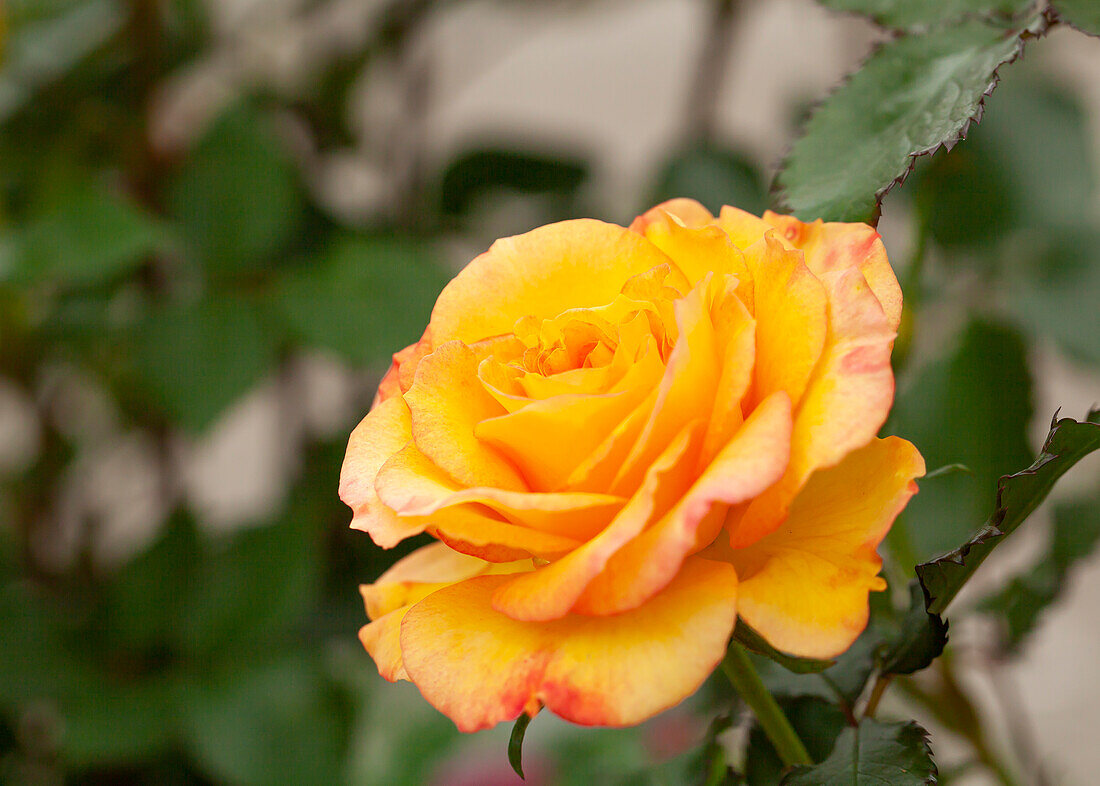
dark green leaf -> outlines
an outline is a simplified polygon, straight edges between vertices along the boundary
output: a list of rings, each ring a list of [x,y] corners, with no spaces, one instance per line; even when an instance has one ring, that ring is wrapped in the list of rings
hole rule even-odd
[[[920,492],[910,501],[898,527],[905,526],[919,560],[951,548],[989,514],[989,493],[1000,476],[1027,464],[1033,454],[1026,438],[1031,412],[1030,382],[1024,341],[1016,331],[994,323],[975,321],[968,326],[949,355],[920,370],[912,384],[901,389],[887,429],[912,441],[921,451],[930,467],[960,462],[969,466],[971,474],[948,474],[929,481],[918,481]]]
[[[394,238],[349,238],[334,242],[309,268],[286,274],[276,286],[274,303],[293,330],[308,342],[335,351],[348,360],[359,363],[387,360],[392,353],[418,339],[428,321],[435,298],[446,282],[446,275],[434,259],[430,248],[416,241]]]
[[[462,216],[470,212],[480,198],[494,191],[509,190],[527,193],[547,193],[567,197],[575,193],[587,176],[589,166],[579,158],[553,157],[541,153],[513,150],[489,149],[466,152],[448,166],[442,177],[440,188],[440,208],[445,215]]]
[[[140,384],[167,414],[189,430],[200,431],[211,425],[222,412],[257,383],[273,367],[277,341],[256,306],[247,301],[225,298],[218,300],[205,300],[186,306],[172,306],[152,312],[140,326],[134,338],[134,361]]]
[[[120,569],[106,590],[103,629],[111,645],[124,647],[132,653],[150,654],[159,647],[180,645],[181,621],[190,594],[197,585],[198,573],[203,556],[202,544],[193,520],[181,510],[168,522],[158,540],[148,549]]]
[[[1032,5],[1031,0],[819,0],[822,4],[835,10],[857,13],[867,16],[882,26],[898,29],[935,26],[956,22],[964,18],[980,16],[1009,16],[1018,13]]]
[[[512,768],[521,779],[526,779],[522,767],[522,747],[526,730],[533,717],[525,712],[516,719],[508,742],[508,759]]]
[[[288,655],[257,666],[243,673],[237,670],[219,676],[204,675],[184,695],[183,718],[192,753],[202,768],[217,782],[240,784],[330,784],[343,782],[342,767],[347,745],[347,709],[326,683],[314,663],[305,657]]]
[[[168,751],[176,738],[178,718],[178,685],[169,679],[159,677],[140,681],[100,679],[95,685],[64,704],[64,729],[62,739],[62,755],[70,766],[79,767],[100,766],[152,759]]]
[[[1014,258],[1009,270],[1008,306],[1013,316],[1035,334],[1052,336],[1071,356],[1100,365],[1100,309],[1095,306],[1100,300],[1100,231],[1091,227],[1054,230],[1038,247],[1026,242],[1008,251]]]
[[[262,650],[300,621],[319,592],[319,554],[315,534],[307,521],[292,508],[283,520],[247,530],[234,538],[225,549],[205,560],[197,583],[190,595],[186,617],[176,622],[182,629],[181,634],[195,653],[220,655],[243,650]]]
[[[80,657],[84,652],[72,647],[70,625],[61,608],[37,588],[25,582],[13,582],[0,587],[0,661],[0,708],[17,707],[41,699],[57,700],[82,693],[99,685],[100,677],[90,661]]]
[[[872,623],[846,651],[836,658],[836,664],[817,675],[825,680],[830,687],[850,708],[862,693],[875,666],[875,654],[881,642],[879,629]]]
[[[932,238],[945,247],[962,247],[984,252],[968,257],[991,265],[1004,263],[996,243],[1022,227],[1061,227],[1085,220],[1097,184],[1091,161],[1091,142],[1087,113],[1072,95],[1057,87],[1023,79],[1014,72],[998,88],[979,125],[972,128],[966,140],[948,154],[939,153],[913,175],[916,200]]]
[[[699,147],[682,151],[670,159],[659,174],[656,186],[644,209],[672,198],[683,197],[696,199],[716,215],[723,205],[732,205],[758,215],[766,208],[765,184],[759,169],[751,159],[737,152],[711,147]]]
[[[774,648],[758,633],[743,621],[739,619],[734,631],[733,639],[752,652],[765,656],[793,672],[803,674],[823,671],[833,665],[834,661],[830,660],[803,658],[786,654]]]
[[[162,232],[152,217],[130,202],[98,188],[79,186],[65,192],[62,199],[52,209],[26,226],[16,253],[13,275],[19,281],[63,285],[91,285],[106,281],[131,271],[162,242]]]
[[[929,612],[941,613],[997,544],[1016,529],[1044,499],[1058,479],[1079,460],[1100,447],[1100,424],[1093,422],[1100,415],[1097,411],[1090,413],[1088,422],[1080,422],[1067,418],[1055,421],[1039,456],[1029,468],[1001,479],[998,486],[996,507],[987,524],[968,542],[947,554],[917,566],[917,574],[923,587]]]
[[[897,634],[887,645],[881,657],[880,672],[884,674],[910,674],[928,667],[934,659],[941,655],[948,639],[948,624],[937,614],[926,612],[924,596],[919,582],[913,580],[910,584],[910,606]]]
[[[798,768],[782,779],[782,786],[879,786],[884,783],[893,786],[923,786],[936,783],[937,771],[925,730],[914,722],[888,724],[864,718],[857,728],[847,728],[841,732],[829,757],[817,766]]]
[[[846,717],[838,707],[818,697],[802,696],[796,698],[780,700],[780,705],[795,731],[803,742],[812,759],[816,762],[824,761],[834,746],[838,737],[846,727]],[[750,733],[745,759],[745,782],[751,786],[774,786],[780,782],[784,766],[767,737],[760,727],[754,724]]]
[[[182,227],[182,232],[211,271],[233,273],[257,268],[283,248],[296,231],[303,215],[304,203],[295,168],[265,116],[250,107],[242,106],[231,110],[216,122],[192,153],[171,185],[168,197],[169,211]]]
[[[1082,31],[1095,36],[1100,36],[1100,5],[1094,0],[1055,0],[1052,5],[1062,19]]]
[[[1093,500],[1059,507],[1055,509],[1053,528],[1046,551],[1027,571],[1016,576],[999,592],[983,600],[981,610],[999,617],[1004,621],[1007,650],[1014,651],[1035,628],[1043,611],[1058,599],[1066,585],[1069,570],[1074,563],[1089,556],[1100,539],[1100,499]]]
[[[915,157],[956,142],[980,113],[982,99],[994,88],[997,68],[1019,56],[1022,30],[1008,31],[996,25],[976,21],[961,23],[929,34],[905,36],[882,45],[853,76],[818,108],[806,126],[804,135],[796,142],[778,178],[778,196],[781,208],[807,220],[820,217],[829,220],[870,220],[884,192],[907,175]]]

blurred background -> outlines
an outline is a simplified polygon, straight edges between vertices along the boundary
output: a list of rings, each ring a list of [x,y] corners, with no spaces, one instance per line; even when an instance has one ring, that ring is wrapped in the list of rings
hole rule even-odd
[[[390,353],[418,338],[441,285],[495,238],[580,214],[623,223],[661,199],[684,196],[761,211],[778,164],[810,107],[863,58],[881,34],[859,18],[829,12],[806,0],[539,0],[4,0],[0,19],[0,782],[24,784],[502,784],[518,782],[505,761],[507,727],[464,739],[407,684],[384,684],[355,636],[365,617],[357,590],[419,541],[385,553],[356,531],[335,492],[347,435],[366,410]],[[1100,398],[1100,79],[1100,42],[1059,28],[1010,67],[966,143],[921,163],[906,184],[886,198],[880,229],[904,285],[910,314],[896,352],[899,404],[888,428],[913,439],[933,467],[960,462],[972,470],[928,482],[888,545],[897,587],[905,566],[961,542],[992,510],[996,477],[1029,465],[1056,409],[1079,418]],[[1062,543],[1063,522],[1089,522],[1100,533],[1100,464],[1089,459],[1064,480],[1051,504],[985,567],[952,616],[952,650],[967,695],[993,718],[987,742],[1054,783],[1091,783],[1100,760],[1093,738],[1100,725],[1100,560],[1086,556],[1092,543]],[[698,745],[723,691],[711,685],[692,701],[635,730],[582,730],[539,716],[527,736],[529,784],[679,783],[678,756]],[[952,727],[893,692],[884,707],[928,722],[948,782],[993,783],[953,741]]]

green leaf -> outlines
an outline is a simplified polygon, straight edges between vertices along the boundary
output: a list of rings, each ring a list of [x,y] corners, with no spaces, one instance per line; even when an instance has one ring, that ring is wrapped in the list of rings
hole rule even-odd
[[[262,650],[288,632],[294,624],[300,622],[317,597],[320,587],[320,553],[315,533],[308,519],[292,506],[278,523],[255,527],[235,536],[225,548],[207,558],[189,597],[186,615],[176,622],[191,651],[196,654],[214,654],[221,657],[241,651]]]
[[[327,348],[355,363],[377,362],[388,359],[392,353],[418,339],[428,321],[436,297],[446,282],[447,276],[435,260],[431,248],[414,240],[394,238],[345,237],[333,242],[308,268],[286,273],[277,283],[273,296],[275,306],[294,332],[308,343]]]
[[[522,767],[522,748],[526,729],[533,718],[525,712],[516,719],[508,743],[508,759],[512,768],[521,779],[526,779]]]
[[[1016,576],[999,592],[984,599],[980,607],[983,612],[999,617],[1005,625],[1005,647],[1009,652],[1016,651],[1029,634],[1034,630],[1043,611],[1059,599],[1067,583],[1068,573],[1073,564],[1089,556],[1100,541],[1100,497],[1091,500],[1059,507],[1055,510],[1053,527],[1045,553],[1027,571]]]
[[[795,731],[803,742],[812,759],[817,763],[825,760],[834,746],[838,737],[846,727],[846,717],[838,707],[819,697],[811,696],[800,696],[793,698],[780,700],[780,705]],[[745,781],[750,786],[772,786],[780,782],[784,764],[761,728],[755,723],[750,732],[748,745],[745,757]]]
[[[997,68],[1020,55],[1023,29],[1007,31],[996,25],[974,20],[928,34],[907,36],[882,44],[856,73],[815,111],[781,170],[777,180],[780,208],[801,218],[852,221],[871,219],[883,194],[907,175],[915,157],[955,143],[981,112],[982,101],[995,85]]]
[[[925,594],[927,610],[932,613],[941,613],[997,544],[1015,530],[1045,498],[1057,480],[1079,460],[1100,447],[1100,411],[1093,411],[1085,423],[1066,418],[1055,421],[1038,458],[1029,468],[1001,479],[998,486],[996,507],[987,524],[966,543],[947,554],[917,566],[916,570]]]
[[[958,21],[965,18],[983,16],[1009,16],[1019,13],[1032,5],[1031,0],[819,0],[823,5],[835,10],[856,13],[867,16],[880,25],[897,29],[938,26]]]
[[[910,583],[910,606],[897,634],[887,645],[881,655],[879,669],[882,674],[910,674],[928,667],[943,651],[948,639],[948,624],[937,614],[931,614],[926,610],[923,592],[919,583],[915,580]]]
[[[723,205],[732,205],[757,215],[766,207],[766,190],[763,177],[754,161],[742,153],[715,147],[704,146],[683,150],[667,161],[658,176],[656,185],[643,210],[672,198],[683,197],[696,199],[716,215]]]
[[[193,519],[181,509],[167,522],[161,535],[151,546],[120,569],[105,590],[102,628],[106,641],[112,646],[125,648],[129,655],[156,655],[158,649],[167,646],[179,649],[182,629],[180,622],[184,614],[190,593],[198,586],[198,575],[203,556],[203,548]]]
[[[84,651],[71,646],[70,622],[60,607],[30,582],[13,582],[0,587],[0,662],[0,709],[17,707],[42,699],[58,700],[93,689],[101,682],[101,675],[95,670],[91,661],[82,657]]]
[[[1086,362],[1100,365],[1100,310],[1095,306],[1100,300],[1100,231],[1092,227],[1080,227],[1054,231],[1040,244],[1023,243],[1007,252],[1010,256],[1008,275],[1011,286],[1007,288],[1007,305],[1013,317],[1032,332],[1052,337],[1070,355]]]
[[[902,386],[886,430],[905,437],[919,447],[929,467],[961,462],[970,468],[970,474],[956,473],[918,482],[921,490],[910,502],[898,524],[910,536],[919,561],[953,547],[989,512],[989,492],[999,477],[1028,463],[1033,454],[1026,435],[1032,411],[1029,375],[1025,344],[1018,332],[993,322],[975,321],[968,325],[948,355],[919,370],[912,384]],[[890,533],[888,544],[900,534]]]
[[[1060,18],[1082,31],[1094,36],[1100,36],[1100,6],[1093,0],[1055,0],[1051,4]]]
[[[63,704],[64,730],[61,742],[62,756],[70,767],[121,765],[155,758],[166,753],[174,743],[177,730],[178,685],[171,679],[160,677],[138,680],[105,679],[101,677],[94,686]]]
[[[215,782],[241,784],[330,784],[343,782],[342,766],[348,745],[348,709],[324,679],[316,665],[305,656],[285,655],[242,671],[238,669],[213,676],[204,674],[183,696],[183,723],[193,757]]]
[[[259,309],[249,301],[227,297],[217,300],[205,300],[183,306],[168,306],[152,312],[140,325],[133,338],[134,365],[141,385],[165,413],[189,430],[198,432],[211,425],[225,409],[253,387],[273,367],[277,340],[265,322]]]
[[[841,732],[829,757],[817,766],[798,768],[782,779],[782,786],[880,786],[885,783],[894,786],[923,786],[936,783],[937,770],[928,741],[928,733],[915,722],[887,724],[864,718],[857,728],[848,728]]]
[[[167,200],[169,212],[181,225],[181,230],[208,269],[216,273],[234,273],[256,269],[282,250],[297,230],[304,213],[304,201],[294,165],[272,128],[268,118],[246,104],[230,110],[215,123],[188,158],[170,186]]]
[[[154,218],[132,203],[100,188],[78,186],[66,190],[59,202],[45,214],[30,222],[24,230],[17,248],[12,275],[17,281],[72,286],[86,286],[108,281],[131,271],[162,243],[162,233]]]
[[[1003,253],[994,241],[1003,240],[1022,227],[1059,227],[1085,222],[1096,186],[1096,175],[1091,164],[1091,141],[1087,113],[1074,96],[1057,86],[1020,78],[1014,69],[984,113],[981,123],[971,129],[966,140],[950,152],[935,155],[913,175],[916,202],[931,235],[943,247],[972,249],[979,252],[964,259],[982,261],[988,266],[1003,264]]]
[[[786,654],[776,649],[746,623],[742,620],[738,619],[734,632],[733,639],[752,652],[765,656],[790,671],[801,674],[820,672],[830,667],[835,662],[831,660],[804,658]]]
[[[587,177],[588,165],[583,160],[564,156],[554,157],[545,154],[518,150],[496,149],[482,149],[465,152],[449,165],[443,174],[439,188],[440,210],[446,216],[467,216],[483,197],[495,191],[508,190],[531,194],[543,193],[571,199]]]

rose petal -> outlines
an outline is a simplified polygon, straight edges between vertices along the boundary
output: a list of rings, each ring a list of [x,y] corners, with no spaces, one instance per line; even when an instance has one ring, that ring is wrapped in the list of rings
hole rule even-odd
[[[787,463],[792,424],[789,399],[781,390],[761,404],[675,506],[659,521],[616,552],[606,564],[604,570],[590,581],[574,608],[580,613],[603,615],[620,613],[638,606],[671,582],[687,555],[707,545],[720,531],[726,506],[752,498],[781,476]]]
[[[583,725],[630,726],[676,704],[697,689],[723,657],[736,615],[736,576],[729,564],[692,560],[665,591],[637,610],[613,617],[596,618],[573,615],[551,622],[535,623],[516,621],[491,609],[492,594],[508,577],[478,577],[440,590],[414,605],[403,618],[400,640],[405,667],[427,700],[467,732],[488,728],[527,711],[533,714],[541,703],[564,719]]]
[[[514,412],[484,419],[475,426],[475,434],[485,444],[493,447],[520,469],[534,489],[546,492],[560,488],[582,459],[592,451],[648,394],[661,378],[664,367],[654,340],[648,337],[648,345],[620,380],[606,393],[596,395],[570,394],[534,401]]]
[[[658,391],[656,402],[641,434],[624,461],[610,487],[610,493],[621,496],[630,496],[639,487],[647,469],[685,424],[708,417],[712,409],[721,369],[719,364],[717,339],[708,309],[707,296],[711,278],[707,278],[674,305],[679,338],[669,357]]]
[[[646,238],[672,259],[692,284],[696,284],[709,272],[717,275],[732,274],[743,280],[747,280],[745,260],[740,250],[720,227],[709,224],[695,224],[703,215],[689,215],[687,221],[659,206],[646,213],[644,217],[644,233]],[[714,219],[703,209],[709,220]]]
[[[875,550],[894,520],[917,489],[913,479],[924,474],[924,462],[917,450],[905,440],[892,437],[877,440],[849,454],[839,465],[815,473],[793,503],[783,526],[749,547],[727,552],[741,579],[739,614],[773,645],[790,654],[819,658],[833,657],[846,650],[865,627],[868,616],[868,591],[885,588],[877,574],[882,563]]]
[[[740,521],[731,521],[732,545],[738,547],[749,545],[778,527],[786,515],[788,506],[812,472],[836,464],[848,453],[871,440],[885,421],[893,399],[894,385],[890,354],[895,335],[873,293],[857,268],[850,268],[844,271],[827,274],[823,280],[829,297],[828,311],[829,331],[821,357],[796,412],[790,463],[784,477],[777,484],[751,503]]]
[[[743,422],[742,401],[748,391],[752,379],[755,354],[755,337],[756,323],[737,294],[739,282],[732,275],[714,278],[711,286],[709,311],[718,344],[721,370],[703,448],[701,460],[704,467],[732,437]]]
[[[517,320],[525,315],[545,320],[571,308],[600,306],[613,300],[627,279],[670,260],[640,235],[618,226],[594,220],[582,219],[551,224],[514,237],[501,239],[459,273],[441,292],[429,322],[436,345],[455,338],[467,343],[511,332]]]
[[[530,561],[504,564],[493,564],[453,551],[444,544],[436,543],[419,549],[398,561],[374,583],[360,586],[368,616],[373,621],[360,630],[360,640],[375,661],[381,676],[390,681],[408,678],[404,668],[399,641],[400,625],[405,613],[411,606],[432,593],[449,585],[478,575],[520,572],[531,568]]]
[[[801,254],[787,249],[770,233],[745,251],[746,262],[752,276],[756,323],[755,332],[756,347],[752,389],[744,407],[746,414],[760,401],[778,391],[785,391],[795,406],[799,404],[824,345],[827,331],[826,292],[822,284],[805,265]]]
[[[524,478],[509,461],[475,436],[475,426],[485,420],[502,414],[504,410],[485,390],[477,374],[479,359],[471,348],[456,340],[438,346],[433,353],[420,361],[413,385],[405,396],[411,414],[413,438],[418,448],[445,472],[463,486],[489,486],[515,490],[528,490]]]
[[[367,532],[376,544],[384,548],[391,548],[404,539],[422,532],[424,527],[416,522],[402,520],[378,498],[374,488],[374,480],[379,470],[388,459],[412,440],[410,411],[401,397],[397,396],[383,400],[372,409],[351,434],[340,474],[339,496],[353,511],[351,527]]]
[[[557,619],[568,613],[594,576],[602,570],[614,553],[638,534],[655,515],[659,516],[673,505],[692,484],[696,461],[706,423],[696,422],[684,428],[650,467],[640,489],[604,530],[571,552],[532,573],[519,577],[497,589],[493,597],[494,609],[515,619],[532,621]]]
[[[709,210],[696,200],[688,198],[675,198],[666,201],[654,207],[635,219],[630,228],[634,231],[644,235],[652,222],[665,220],[665,215],[672,215],[684,226],[694,228],[705,226],[714,222],[714,217]]]
[[[878,232],[867,224],[855,223],[824,222],[819,219],[811,223],[804,223],[793,217],[766,211],[762,217],[766,223],[777,228],[782,238],[793,247],[803,251],[807,265],[819,278],[828,273],[841,271],[854,267],[859,269],[882,306],[892,329],[896,330],[900,320],[902,305],[902,294]]]
[[[625,499],[604,494],[573,492],[538,493],[534,492],[517,492],[486,487],[462,488],[428,460],[414,445],[410,445],[390,458],[378,473],[376,488],[382,501],[403,516],[435,517],[437,521],[446,521],[445,509],[461,505],[483,506],[497,512],[514,524],[582,542],[600,531],[625,503]]]

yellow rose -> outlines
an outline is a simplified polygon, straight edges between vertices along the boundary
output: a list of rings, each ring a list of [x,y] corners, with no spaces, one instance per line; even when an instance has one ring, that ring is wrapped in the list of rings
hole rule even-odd
[[[894,385],[889,357],[901,311],[901,293],[877,233],[865,224],[810,223],[767,212],[762,219],[727,206],[717,219],[693,200],[674,200],[650,210],[628,229],[594,220],[565,221],[497,242],[443,289],[422,340],[398,353],[370,412],[351,435],[340,483],[341,498],[355,511],[352,523],[385,548],[424,530],[439,540],[399,561],[363,593],[370,620],[359,635],[386,680],[408,679],[464,732],[485,728],[543,706],[579,724],[619,726],[637,723],[691,695],[722,659],[738,615],[778,649],[798,656],[829,657],[845,651],[867,624],[869,591],[884,588],[876,548],[912,494],[925,463],[904,439],[875,437],[892,403]]]

